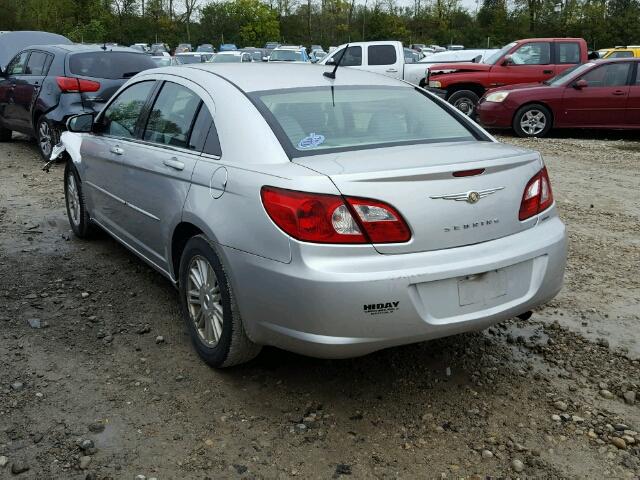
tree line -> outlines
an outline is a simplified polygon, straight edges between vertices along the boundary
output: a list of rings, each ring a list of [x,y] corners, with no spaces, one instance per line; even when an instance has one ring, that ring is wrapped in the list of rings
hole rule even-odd
[[[409,5],[401,5],[394,0],[186,0],[0,0],[0,30],[43,30],[62,34],[77,42],[115,42],[126,45],[137,42],[164,42],[174,46],[178,43],[235,43],[241,46],[261,46],[268,41],[304,45],[319,44],[326,47],[350,41],[396,39],[408,44],[415,43],[447,45],[453,43],[473,47],[499,47],[514,39],[547,36],[575,36],[585,38],[591,48],[596,49],[619,45],[640,44],[640,0],[490,0],[477,0],[475,8],[464,8],[460,0],[415,0]]]

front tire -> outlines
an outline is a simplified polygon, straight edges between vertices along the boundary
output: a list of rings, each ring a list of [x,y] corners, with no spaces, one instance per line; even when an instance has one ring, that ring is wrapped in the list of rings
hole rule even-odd
[[[519,137],[531,138],[532,137],[543,137],[548,133],[552,126],[553,119],[550,110],[545,106],[538,104],[530,104],[522,107],[515,113],[512,126],[515,132]]]
[[[472,118],[475,113],[476,107],[479,101],[479,96],[474,92],[470,90],[460,90],[453,93],[448,97],[447,101],[451,104],[457,109],[466,115]]]
[[[179,286],[182,312],[194,346],[201,358],[209,365],[217,368],[232,366],[250,361],[260,352],[261,346],[252,342],[246,334],[228,277],[212,244],[202,234],[193,237],[187,242],[180,261]]]
[[[90,216],[87,209],[79,176],[75,167],[69,162],[67,162],[64,173],[64,185],[66,209],[70,225],[75,235],[80,238],[89,238],[93,232],[93,227],[90,220]]]
[[[36,127],[36,138],[41,156],[45,162],[49,161],[50,159],[53,148],[58,142],[60,137],[60,133],[56,127],[43,115],[38,119]]]

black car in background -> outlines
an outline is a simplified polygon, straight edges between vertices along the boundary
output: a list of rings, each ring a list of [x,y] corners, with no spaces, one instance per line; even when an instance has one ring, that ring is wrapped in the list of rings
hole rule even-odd
[[[60,132],[65,129],[67,119],[73,115],[85,112],[98,112],[122,84],[140,71],[157,67],[149,55],[124,47],[106,47],[97,45],[64,45],[30,46],[15,55],[0,76],[0,141],[9,141],[13,130],[36,138],[43,159],[48,160],[52,149],[59,139]]]

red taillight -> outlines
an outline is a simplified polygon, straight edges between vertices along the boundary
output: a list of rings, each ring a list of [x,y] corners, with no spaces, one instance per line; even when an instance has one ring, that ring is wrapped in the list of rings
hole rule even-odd
[[[64,93],[93,92],[97,92],[100,88],[100,84],[99,82],[71,77],[56,77],[56,81],[60,90]]]
[[[407,242],[411,237],[410,230],[398,212],[392,207],[380,201],[353,197],[345,198],[335,195],[301,192],[265,186],[261,190],[261,198],[266,211],[275,224],[285,232],[298,240],[317,243],[359,244],[368,243],[388,243]]]
[[[519,212],[519,220],[525,220],[545,210],[551,206],[553,202],[553,196],[546,166],[528,182],[525,188]]]

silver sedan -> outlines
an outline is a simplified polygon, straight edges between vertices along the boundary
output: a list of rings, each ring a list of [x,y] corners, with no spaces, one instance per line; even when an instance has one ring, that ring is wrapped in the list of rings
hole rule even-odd
[[[251,360],[264,344],[326,359],[361,355],[383,348],[476,330],[529,311],[553,298],[562,287],[566,258],[566,229],[557,214],[547,170],[539,153],[498,143],[482,129],[441,100],[416,87],[387,77],[345,68],[336,70],[302,65],[202,64],[149,70],[134,77],[116,93],[101,114],[73,116],[62,139],[69,159],[65,171],[65,192],[69,219],[76,236],[85,237],[98,225],[179,287],[182,312],[198,354],[210,365],[224,367]]]

